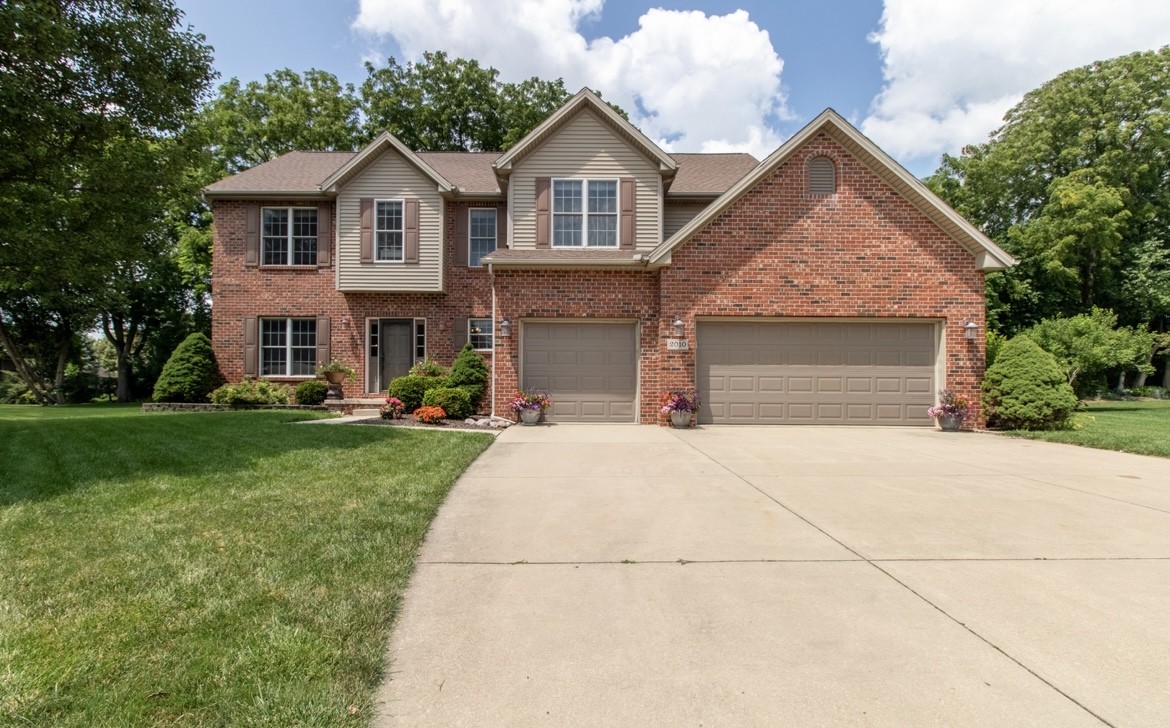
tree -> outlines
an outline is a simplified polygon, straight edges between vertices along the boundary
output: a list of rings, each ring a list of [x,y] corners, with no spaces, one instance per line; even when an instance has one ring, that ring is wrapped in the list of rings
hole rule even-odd
[[[1123,324],[1155,323],[1170,313],[1170,193],[1170,47],[1090,64],[1064,73],[1025,96],[987,143],[966,148],[959,157],[945,156],[941,167],[927,184],[1021,261],[1015,269],[988,275],[989,323],[1012,334],[1041,320],[1087,313],[1095,306],[1117,311]]]
[[[1027,336],[1056,359],[1068,382],[1080,396],[1087,396],[1099,388],[1109,374],[1118,374],[1123,379],[1126,372],[1143,370],[1147,375],[1153,371],[1147,359],[1152,358],[1156,336],[1143,327],[1117,327],[1117,316],[1111,311],[1094,308],[1089,313],[1065,318],[1045,319],[1026,331]]]

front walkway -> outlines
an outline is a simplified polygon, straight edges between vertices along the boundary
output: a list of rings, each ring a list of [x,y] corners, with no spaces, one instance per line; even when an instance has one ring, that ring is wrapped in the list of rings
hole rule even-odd
[[[680,432],[650,426],[563,426],[509,429],[463,476],[432,526],[390,648],[390,673],[381,690],[376,726],[685,726],[1163,725],[1170,710],[1170,632],[1164,624],[1170,597],[1170,461],[980,434],[947,434],[920,429],[710,427]]]

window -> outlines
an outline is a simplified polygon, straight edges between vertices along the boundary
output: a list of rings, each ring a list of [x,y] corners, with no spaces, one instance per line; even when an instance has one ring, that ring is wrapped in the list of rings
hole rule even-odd
[[[424,361],[426,358],[426,348],[425,343],[426,339],[425,332],[425,319],[414,319],[415,329],[415,356],[417,361]]]
[[[317,265],[317,208],[263,208],[262,215],[263,265]]]
[[[553,180],[553,191],[552,222],[553,226],[552,245],[558,247],[616,247],[618,243],[618,184],[616,180]]]
[[[468,330],[469,340],[475,350],[491,350],[493,347],[493,322],[491,318],[470,318],[468,321]]]
[[[279,319],[261,319],[261,376],[271,376],[310,377],[316,374],[316,319],[280,318]]]
[[[835,165],[831,159],[821,156],[813,159],[808,165],[809,183],[809,194],[830,195],[835,193]]]
[[[495,208],[483,209],[471,208],[469,212],[469,267],[482,267],[481,259],[496,250],[497,222],[497,212]]]
[[[375,260],[387,262],[402,262],[404,258],[404,217],[402,200],[378,200],[375,204]]]

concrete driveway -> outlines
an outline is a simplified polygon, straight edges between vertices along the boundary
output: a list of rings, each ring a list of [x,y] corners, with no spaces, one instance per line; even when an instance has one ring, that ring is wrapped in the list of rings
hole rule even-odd
[[[390,648],[390,674],[380,693],[378,726],[1166,726],[1170,708],[1170,461],[978,434],[950,434],[918,429],[708,427],[687,432],[637,426],[559,426],[509,429],[463,476],[433,524]]]

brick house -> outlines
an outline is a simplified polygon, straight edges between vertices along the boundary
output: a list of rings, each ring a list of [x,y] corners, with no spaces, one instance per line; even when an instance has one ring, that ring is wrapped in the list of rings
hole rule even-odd
[[[360,152],[293,152],[205,188],[214,216],[213,343],[227,379],[260,376],[292,383],[312,375],[317,365],[335,356],[359,372],[346,394],[385,392],[389,382],[425,356],[445,364],[469,341],[491,364],[490,408],[504,417],[511,394],[519,387],[549,391],[554,403],[547,416],[552,420],[660,423],[659,398],[668,388],[697,388],[704,400],[700,423],[931,424],[925,412],[945,386],[976,400],[984,366],[984,273],[1016,262],[833,111],[827,110],[761,162],[745,154],[667,154],[585,89],[506,153],[415,153],[386,132]]]

